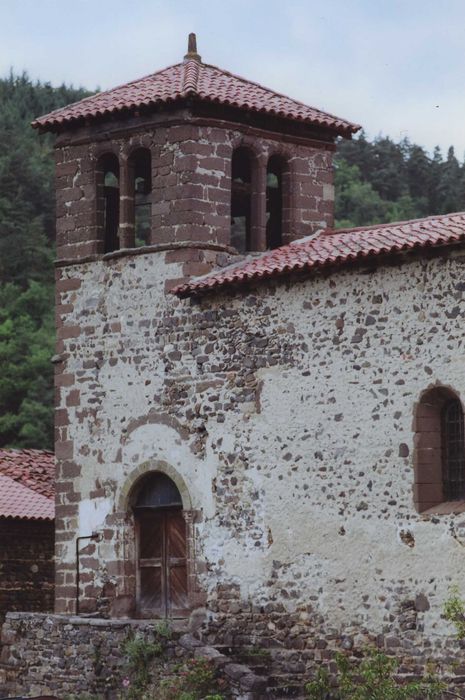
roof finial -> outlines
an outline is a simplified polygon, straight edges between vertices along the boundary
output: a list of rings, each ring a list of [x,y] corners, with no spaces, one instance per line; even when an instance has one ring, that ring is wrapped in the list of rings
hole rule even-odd
[[[188,49],[187,53],[184,57],[184,60],[195,60],[201,62],[201,56],[197,52],[197,48],[196,33],[190,33],[188,39]]]

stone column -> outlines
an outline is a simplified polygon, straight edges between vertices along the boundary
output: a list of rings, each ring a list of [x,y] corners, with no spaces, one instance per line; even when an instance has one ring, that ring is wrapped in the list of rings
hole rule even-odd
[[[135,245],[135,213],[134,198],[135,194],[134,189],[134,167],[129,157],[121,162],[120,171],[120,210],[119,233],[120,248],[133,248]]]
[[[196,588],[196,583],[194,559],[194,553],[195,549],[194,540],[194,530],[193,526],[195,515],[195,510],[183,510],[183,515],[186,525],[186,547],[187,579],[188,591],[189,607],[192,603],[192,595]]]
[[[255,158],[253,165],[252,173],[251,202],[251,251],[262,251],[266,250],[266,167],[267,161],[266,156],[262,155]]]
[[[296,225],[295,219],[296,215],[295,196],[296,198],[295,187],[295,183],[296,179],[293,170],[292,164],[286,159],[282,173],[282,244],[285,245],[291,242],[298,237],[295,235]]]

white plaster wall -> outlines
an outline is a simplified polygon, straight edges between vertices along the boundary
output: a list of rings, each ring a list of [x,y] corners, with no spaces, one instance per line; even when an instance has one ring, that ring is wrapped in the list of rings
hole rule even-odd
[[[176,469],[188,487],[194,509],[203,510],[203,521],[197,526],[198,556],[209,564],[202,583],[212,592],[219,580],[239,582],[243,598],[253,601],[280,600],[290,609],[309,599],[332,625],[359,623],[375,630],[386,622],[399,601],[424,593],[432,607],[424,617],[426,634],[446,634],[450,629],[439,615],[451,583],[458,584],[464,594],[465,516],[422,516],[415,513],[412,496],[414,436],[412,430],[413,407],[423,390],[436,382],[449,385],[465,397],[463,256],[455,251],[447,257],[406,263],[373,271],[348,270],[300,281],[258,285],[256,290],[211,296],[198,303],[163,295],[165,279],[176,277],[176,265],[165,265],[163,255],[154,254],[78,266],[82,287],[63,301],[74,305],[66,323],[93,326],[95,330],[68,343],[67,371],[75,374],[82,405],[70,411],[70,436],[74,442],[74,459],[82,468],[82,477],[75,482],[82,495],[78,532],[104,527],[132,471],[149,459],[164,460]],[[247,362],[251,395],[235,381]],[[97,483],[105,487],[105,496],[95,505],[88,500]],[[406,546],[399,535],[406,530],[414,537],[414,547]],[[63,550],[64,560],[73,561],[73,542]],[[408,445],[409,457],[399,457],[399,444]],[[107,324],[121,322],[121,331],[110,332]],[[279,362],[270,366],[270,347]],[[106,557],[118,556],[107,543]],[[76,268],[68,268],[67,275],[76,277]],[[171,426],[158,419],[170,415]],[[263,347],[253,344],[254,339],[264,340]],[[82,416],[86,407],[96,414]]]

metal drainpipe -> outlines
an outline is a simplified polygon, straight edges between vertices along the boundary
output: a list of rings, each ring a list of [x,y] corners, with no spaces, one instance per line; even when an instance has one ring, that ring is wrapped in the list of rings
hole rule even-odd
[[[91,540],[98,541],[100,538],[100,534],[95,532],[88,536],[83,536],[76,538],[76,591],[75,610],[75,614],[78,615],[80,614],[80,607],[79,603],[80,591],[80,570],[79,549],[79,545],[81,540]]]

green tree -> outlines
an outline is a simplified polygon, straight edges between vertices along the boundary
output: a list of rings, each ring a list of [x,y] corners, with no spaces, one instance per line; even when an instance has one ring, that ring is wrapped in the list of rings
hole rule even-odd
[[[438,202],[441,213],[446,213],[458,211],[462,203],[461,186],[461,169],[454,152],[454,148],[451,146],[448,151],[447,159],[441,166],[439,181],[437,189]]]
[[[408,189],[406,173],[405,150],[405,143],[396,144],[390,139],[386,137],[379,137],[374,141],[373,148],[373,152],[374,166],[369,179],[373,187],[384,200],[394,201],[403,195],[408,193]]]
[[[388,213],[388,206],[368,182],[363,182],[358,166],[349,164],[343,159],[338,159],[335,170],[335,177],[336,201],[335,212],[336,226],[341,227],[362,226],[368,223],[380,223],[386,220]]]
[[[37,116],[85,96],[90,93],[64,86],[54,88],[48,84],[34,83],[24,74],[19,76],[12,75],[0,81],[0,373],[0,446],[17,446],[43,448],[53,446],[53,373],[50,361],[54,345],[53,302],[53,267],[55,227],[52,140],[48,135],[40,136],[31,129],[30,122]]]
[[[0,445],[13,445],[27,447],[51,447],[53,438],[53,373],[50,359],[53,353],[54,339],[53,316],[53,291],[51,286],[42,285],[32,281],[24,292],[17,285],[10,283],[0,286],[0,366],[5,369],[0,375]]]
[[[409,193],[414,202],[416,211],[416,215],[427,216],[430,211],[430,195],[432,186],[433,172],[433,168],[431,160],[423,148],[414,144],[409,146],[408,151],[408,157],[406,165],[408,188]]]
[[[370,142],[362,131],[360,136],[349,141],[340,141],[335,161],[336,177],[336,217],[338,226],[355,224],[362,225],[400,220],[456,211],[465,210],[465,166],[458,161],[451,146],[447,158],[444,162],[439,146],[435,148],[432,157],[422,147],[405,140],[397,143],[386,137],[379,137]],[[346,170],[346,166],[357,167],[355,171]]]

